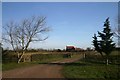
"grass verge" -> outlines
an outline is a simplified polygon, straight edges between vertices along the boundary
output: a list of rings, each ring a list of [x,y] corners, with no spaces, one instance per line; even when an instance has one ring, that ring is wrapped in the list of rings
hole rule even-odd
[[[36,65],[35,63],[18,63],[20,64],[13,62],[9,63],[2,64],[2,71],[5,71],[13,69],[18,68],[26,67]]]
[[[118,79],[116,80],[120,79],[120,74],[119,70],[120,72],[120,67],[119,67],[120,65],[118,64],[109,64],[108,66],[104,63],[102,63],[96,60],[94,60],[94,62],[89,61],[92,59],[92,60],[95,58],[91,58],[87,59],[86,57],[86,59],[78,61],[79,62],[75,62],[70,64],[65,64],[65,66],[64,66],[62,71],[64,76],[66,77],[64,78],[96,78],[94,79],[98,78],[96,79],[101,78],[99,79],[103,78],[101,79],[106,79],[110,80],[108,79],[114,79],[114,80]]]
[[[87,64],[79,62],[78,63],[74,63],[74,65],[72,64],[73,65],[68,64],[70,65],[65,65],[63,69],[63,75],[67,78],[102,78],[106,79],[110,78],[117,79],[119,78],[120,74],[118,70],[119,69],[120,69],[118,66],[119,65],[110,65],[106,66],[105,64],[88,64],[87,62]]]

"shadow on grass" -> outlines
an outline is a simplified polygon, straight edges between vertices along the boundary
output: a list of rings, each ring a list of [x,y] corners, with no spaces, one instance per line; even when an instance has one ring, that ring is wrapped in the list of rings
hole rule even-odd
[[[97,60],[91,59],[88,59],[84,60],[84,62],[94,64],[106,64],[106,60]],[[109,64],[114,65],[120,65],[120,62],[118,61],[114,62],[116,61],[113,61],[109,60]]]
[[[43,64],[56,65],[61,65],[66,66],[64,65],[76,66],[85,66],[90,64],[82,63],[77,63],[73,62],[71,63],[40,63],[38,64]]]
[[[60,62],[56,63],[44,62],[39,63],[39,64],[43,64],[56,65],[67,65],[80,66],[85,66],[96,65],[100,65],[98,66],[102,65],[105,65],[106,63],[106,58],[104,57],[91,55],[87,55],[85,59],[81,59],[75,62],[70,62],[72,63],[68,62],[70,63]],[[119,57],[115,55],[116,56],[111,55],[113,56],[109,56],[109,64],[114,65],[120,65],[120,58],[119,60],[120,55]]]
[[[91,55],[88,55],[87,54],[86,59],[80,61],[83,61],[87,63],[96,64],[106,64],[107,60],[106,62],[106,56],[102,57],[102,56]],[[120,65],[120,55],[110,55],[109,58],[109,64],[116,65]]]
[[[43,63],[38,63],[41,64],[46,64],[53,65],[57,65],[70,66],[68,65],[73,66],[89,66],[96,65],[96,64],[100,66],[101,64],[101,66],[106,64],[106,62],[104,61],[99,61],[95,60],[97,61],[93,60],[79,60],[78,62],[64,63],[65,62],[52,63],[45,62]],[[108,64],[113,65],[120,65],[120,64],[110,63]]]

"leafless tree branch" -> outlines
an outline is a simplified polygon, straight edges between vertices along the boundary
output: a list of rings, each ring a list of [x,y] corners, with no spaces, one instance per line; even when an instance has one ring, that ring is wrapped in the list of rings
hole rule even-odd
[[[46,17],[40,16],[41,17],[37,17],[33,16],[32,18],[28,19],[24,19],[21,23],[17,24],[15,22],[11,22],[8,24],[7,24],[3,27],[4,31],[4,34],[7,34],[3,36],[5,36],[3,39],[11,44],[11,45],[13,49],[13,50],[18,53],[17,50],[18,52],[18,49],[22,50],[22,54],[18,61],[19,62],[21,61],[22,57],[23,56],[25,52],[28,48],[31,42],[36,41],[43,41],[47,39],[48,37],[43,38],[43,39],[39,36],[36,35],[44,35],[41,33],[45,33],[50,31],[49,27],[46,26],[46,22],[44,21],[46,21]]]

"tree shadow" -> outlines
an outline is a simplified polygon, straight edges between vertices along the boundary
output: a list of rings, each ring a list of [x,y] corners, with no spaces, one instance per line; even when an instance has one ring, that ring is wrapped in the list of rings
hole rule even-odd
[[[71,65],[69,66],[85,66],[90,64],[82,63],[77,63],[73,62],[71,63],[38,63],[41,64],[45,64],[54,65],[58,65],[67,66]]]
[[[106,64],[106,60],[95,60],[89,59],[84,61],[87,63],[96,64]],[[109,60],[109,64],[114,65],[120,65],[120,62],[118,61],[114,62],[116,61]]]

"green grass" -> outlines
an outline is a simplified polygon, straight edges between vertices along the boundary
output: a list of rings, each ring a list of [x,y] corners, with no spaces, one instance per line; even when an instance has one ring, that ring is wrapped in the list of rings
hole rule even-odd
[[[67,78],[118,78],[119,75],[120,77],[120,74],[117,73],[119,73],[118,70],[119,67],[116,65],[109,65],[107,66],[103,64],[93,64],[85,63],[87,64],[79,62],[77,63],[75,63],[71,65],[72,64],[66,65],[64,66],[63,71],[63,75]]]
[[[36,65],[35,63],[18,63],[20,64],[13,62],[9,63],[2,64],[2,71],[11,70],[12,69],[25,67]]]
[[[113,52],[111,56],[110,57],[111,61],[113,62],[111,63],[107,66],[103,58],[102,58],[98,56],[98,57],[91,55],[87,55],[86,58],[86,59],[81,60],[77,62],[69,64],[65,64],[62,71],[64,76],[67,78],[95,78],[99,79],[97,78],[109,79],[107,80],[111,79],[115,80],[119,78],[120,80],[120,58],[119,60],[120,56],[119,57],[118,52]],[[89,52],[87,53],[89,54]]]

